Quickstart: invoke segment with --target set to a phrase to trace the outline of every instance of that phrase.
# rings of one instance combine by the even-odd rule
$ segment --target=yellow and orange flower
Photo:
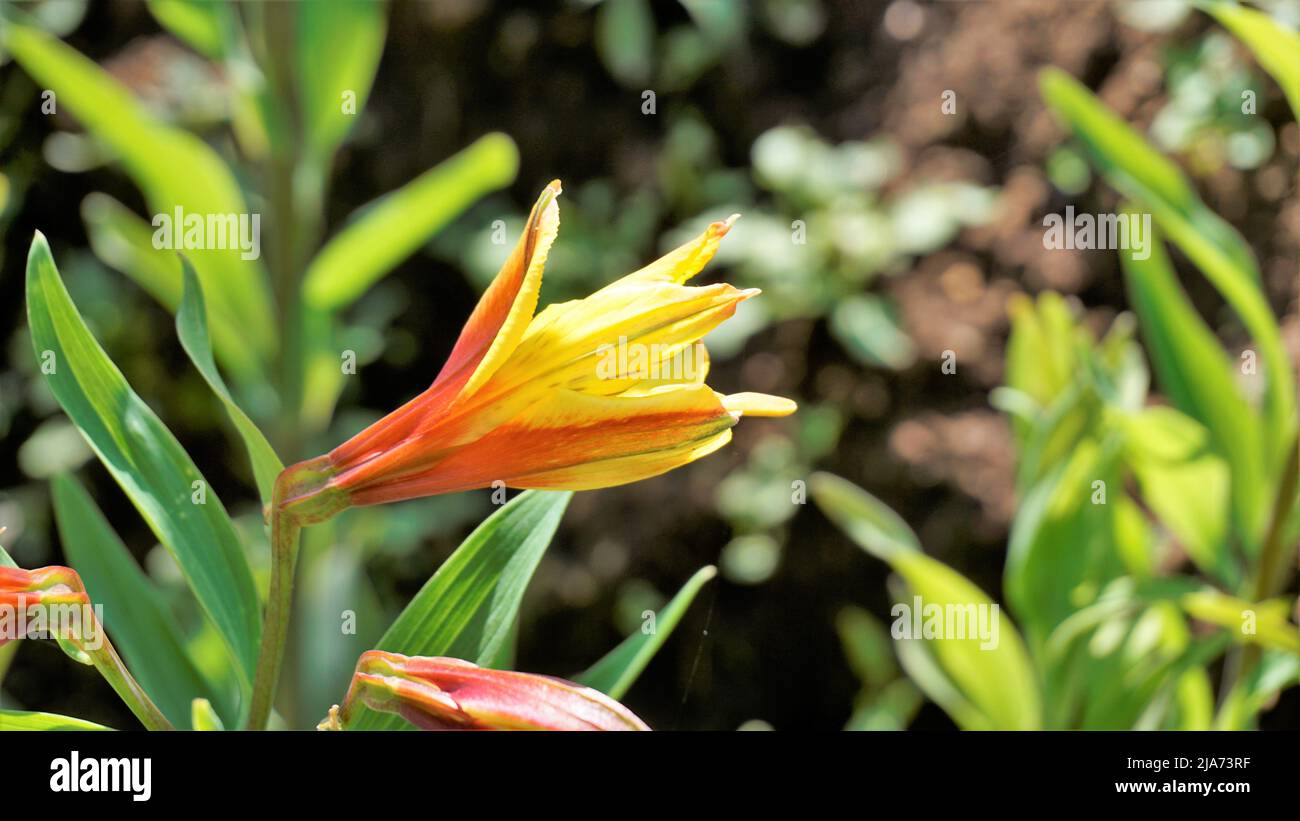
[[[352,718],[358,702],[374,710],[395,713],[423,730],[494,730],[620,731],[649,729],[639,718],[621,704],[596,690],[554,677],[484,668],[461,659],[437,657],[409,657],[394,653],[371,651],[362,654],[342,708],[333,708],[328,719],[319,725],[319,729],[343,729]]]
[[[658,260],[583,299],[554,304],[535,314],[546,257],[558,231],[558,180],[543,191],[511,256],[477,305],[440,373],[429,389],[325,455],[290,468],[279,480],[280,509],[302,524],[323,520],[346,508],[504,484],[508,487],[583,490],[624,484],[664,473],[716,451],[731,439],[731,429],[742,415],[783,416],[796,410],[789,399],[753,393],[721,395],[704,384],[709,362],[701,338],[732,315],[740,302],[759,293],[722,283],[702,286],[685,285],[711,258],[736,217],[713,223],[702,235]]]

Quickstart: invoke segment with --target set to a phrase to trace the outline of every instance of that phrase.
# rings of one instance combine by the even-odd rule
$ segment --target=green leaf
[[[225,729],[224,723],[207,699],[201,698],[196,698],[192,700],[191,715],[191,727],[197,731],[220,731]]]
[[[317,309],[339,309],[349,304],[484,194],[503,187],[514,180],[518,167],[518,151],[513,141],[505,134],[493,133],[480,138],[475,143],[398,189],[361,208],[351,219],[348,225],[328,241],[308,267],[303,285],[306,300]]]
[[[221,377],[212,356],[212,348],[207,325],[203,293],[196,274],[187,259],[182,258],[184,285],[180,308],[176,316],[176,330],[182,346],[195,366],[222,403],[245,445],[263,504],[270,505],[274,481],[284,466],[265,437],[255,424],[234,400]]]
[[[1228,462],[1232,479],[1230,491],[1236,532],[1253,551],[1265,525],[1268,501],[1263,437],[1258,414],[1246,403],[1234,380],[1229,360],[1177,281],[1161,241],[1153,235],[1151,255],[1145,260],[1128,251],[1120,254],[1130,298],[1140,322],[1149,356],[1161,387],[1175,405],[1205,425],[1213,439],[1216,451]]]
[[[106,144],[119,159],[126,172],[144,194],[149,210],[174,220],[178,208],[186,218],[251,214],[233,174],[214,150],[195,135],[169,125],[152,115],[123,85],[89,59],[44,32],[21,25],[9,25],[6,44],[14,57],[41,87],[54,91],[60,110],[74,115],[94,137]],[[196,268],[212,301],[211,309],[242,328],[245,344],[266,358],[276,349],[276,326],[267,279],[259,260],[243,260],[238,246],[191,251]],[[179,242],[185,226],[173,225],[173,242]]]
[[[968,611],[972,606],[990,608],[991,618],[998,622],[998,637],[991,647],[984,646],[978,636],[963,638],[950,637],[927,640],[941,668],[957,688],[979,712],[982,726],[987,729],[1039,729],[1042,724],[1040,687],[1023,640],[1010,622],[985,593],[960,574],[940,562],[916,551],[901,551],[894,554],[890,564],[904,579],[913,594],[919,597],[926,607],[933,605],[947,611],[949,607]]]
[[[1125,460],[1133,470],[1141,488],[1143,500],[1174,535],[1204,572],[1227,582],[1235,581],[1228,541],[1230,481],[1227,463],[1212,450],[1209,432],[1196,421],[1170,407],[1157,405],[1125,418]]]
[[[1211,588],[1183,595],[1180,603],[1189,615],[1199,620],[1222,627],[1236,642],[1257,644],[1263,647],[1300,655],[1300,629],[1287,620],[1291,606],[1284,600],[1278,599],[1257,603],[1229,596]]]
[[[665,642],[681,619],[703,585],[716,576],[716,567],[706,566],[695,573],[682,589],[656,616],[653,631],[649,633],[639,630],[631,635],[574,680],[605,693],[615,699],[621,699]]]
[[[298,82],[302,117],[311,147],[318,158],[327,158],[343,139],[363,109],[374,79],[385,42],[386,12],[384,4],[370,0],[333,0],[329,2],[302,3],[296,6]]]
[[[1085,145],[1092,159],[1111,184],[1150,212],[1172,241],[1181,248],[1231,306],[1256,342],[1266,378],[1264,409],[1267,456],[1280,470],[1284,448],[1290,443],[1295,427],[1295,388],[1278,325],[1260,285],[1261,277],[1249,246],[1234,228],[1204,205],[1176,165],[1152,147],[1081,84],[1059,69],[1047,68],[1040,75],[1040,89],[1048,105]],[[1147,237],[1153,257],[1157,243],[1154,237]]]
[[[148,9],[157,21],[167,30],[205,56],[213,58],[219,57],[226,53],[234,31],[234,21],[231,15],[233,7],[227,4],[200,0],[149,0]]]
[[[897,552],[920,551],[919,539],[906,522],[880,500],[847,480],[829,473],[819,472],[810,476],[809,489],[819,508],[857,544],[872,555],[886,561]]]
[[[57,475],[51,482],[56,523],[69,564],[78,570],[92,603],[103,606],[104,625],[139,683],[173,724],[184,728],[190,713],[190,702],[197,695],[214,698],[210,685],[199,672],[184,649],[184,640],[163,598],[140,568],[86,491],[74,478]],[[228,716],[238,718],[227,705]]]
[[[448,656],[486,665],[493,663],[510,634],[526,588],[559,523],[573,493],[525,491],[487,519],[459,547],[415,596],[379,642],[378,649],[413,656]],[[398,717],[363,709],[347,729],[395,729],[409,726]]]
[[[27,305],[33,345],[52,393],[179,566],[202,607],[224,639],[244,680],[250,683],[257,656],[261,626],[259,603],[251,574],[232,523],[222,503],[169,430],[131,388],[87,328],[61,280],[44,237],[37,233],[31,247],[27,269]],[[204,504],[194,504],[195,492],[204,492]]]
[[[924,640],[943,677],[927,676],[916,682],[941,706],[964,705],[951,715],[966,729],[1038,729],[1042,723],[1041,689],[1024,643],[1016,629],[984,592],[951,568],[919,551],[912,531],[887,506],[864,491],[833,475],[821,473],[813,475],[809,489],[820,507],[868,552],[884,560],[903,578],[912,595],[920,598],[924,608],[937,607],[943,612],[970,613],[986,607],[991,625],[997,625],[997,638],[984,642],[978,635],[948,636]],[[916,659],[903,658],[903,646],[915,644],[912,639],[899,639],[900,660],[910,671],[917,668]],[[951,690],[939,682],[945,680],[951,684]]]
[[[830,316],[830,330],[843,347],[859,362],[872,366],[882,366],[897,370],[910,366],[915,359],[915,347],[906,332],[900,327],[893,310],[882,297],[866,294],[853,294],[837,302]]]
[[[172,315],[179,309],[184,281],[177,253],[153,248],[153,227],[115,199],[102,193],[91,193],[83,200],[81,211],[92,250],[101,261],[124,274],[148,293]],[[255,352],[249,348],[241,324],[211,310],[209,318],[215,353],[222,364],[239,380],[258,377],[259,367]]]
[[[1090,436],[1079,441],[1067,458],[1032,486],[1025,495],[1011,528],[1004,577],[1005,595],[1036,646],[1063,620],[1104,583],[1125,570],[1115,543],[1115,518],[1123,487],[1119,466],[1120,445],[1117,435],[1100,444]]]
[[[647,0],[605,0],[596,12],[595,35],[596,50],[609,73],[619,82],[626,86],[637,86],[650,80],[654,67],[654,51],[656,32],[654,16]]]
[[[1269,73],[1284,91],[1294,115],[1300,119],[1300,33],[1286,26],[1266,13],[1232,3],[1212,2],[1204,5],[1206,11],[1249,47],[1262,67]]]
[[[109,731],[113,728],[77,718],[44,712],[34,712],[0,709],[0,731]]]

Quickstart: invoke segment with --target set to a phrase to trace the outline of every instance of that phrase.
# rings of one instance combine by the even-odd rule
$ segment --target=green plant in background
[[[1041,77],[1042,94],[1102,176],[1130,200],[1129,213],[1150,213],[1156,228],[1150,255],[1121,250],[1124,275],[1137,322],[1122,314],[1100,341],[1087,330],[1075,308],[1053,292],[1014,304],[1005,380],[991,400],[1009,415],[1019,455],[1016,481],[1020,504],[1011,532],[1003,582],[1015,626],[1002,619],[1000,647],[986,652],[969,637],[895,642],[895,653],[911,679],[962,728],[1250,728],[1280,690],[1300,683],[1300,630],[1289,617],[1297,602],[1281,595],[1291,577],[1300,525],[1296,479],[1300,473],[1293,365],[1286,355],[1251,251],[1237,232],[1202,203],[1180,170],[1068,75],[1050,68]],[[841,479],[820,473],[812,481],[813,497],[856,543],[891,566],[900,579],[893,597],[902,602],[913,594],[935,604],[988,605],[990,598],[950,569],[923,554],[911,529],[877,499]],[[1300,36],[1258,11],[1212,2],[1204,8],[1249,46],[1300,114]],[[1163,245],[1167,238],[1200,270],[1241,320],[1253,344],[1238,357],[1225,350],[1185,296]],[[1156,382],[1171,405],[1148,402],[1149,372],[1133,332],[1140,329]],[[1223,673],[1217,691],[1209,672],[1221,660]]]
[[[1187,47],[1171,49],[1166,56],[1165,74],[1169,98],[1152,123],[1151,134],[1160,148],[1188,156],[1194,169],[1214,170],[1226,163],[1237,169],[1254,169],[1264,164],[1274,152],[1275,140],[1271,124],[1256,115],[1256,90],[1262,87],[1261,80],[1239,59],[1233,39],[1222,32],[1215,31]]]

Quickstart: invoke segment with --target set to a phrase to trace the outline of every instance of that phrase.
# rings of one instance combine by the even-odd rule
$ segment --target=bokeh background
[[[625,701],[655,728],[842,728],[850,719],[863,672],[853,639],[862,619],[888,620],[887,568],[850,544],[811,504],[791,504],[792,483],[821,468],[852,479],[887,502],[915,528],[927,550],[997,596],[1015,499],[1015,453],[1007,421],[987,400],[1002,380],[1009,296],[1048,288],[1076,297],[1098,329],[1127,305],[1114,252],[1043,250],[1041,217],[1070,203],[1092,212],[1115,208],[1116,196],[1095,178],[1037,99],[1036,70],[1050,63],[1073,73],[1192,172],[1209,206],[1242,231],[1257,254],[1294,360],[1300,360],[1296,259],[1300,259],[1299,132],[1280,94],[1229,35],[1176,2],[805,0],[561,3],[403,0],[390,4],[386,41],[373,91],[332,168],[323,230],[328,237],[350,213],[492,130],[511,135],[521,154],[515,183],[480,200],[349,309],[343,339],[361,359],[330,423],[300,455],[318,453],[427,386],[507,248],[491,243],[492,222],[505,219],[513,236],[535,195],[552,177],[564,180],[560,236],[549,260],[542,302],[578,297],[651,259],[719,217],[744,214],[704,277],[765,289],[709,340],[717,389],[766,391],[798,398],[802,411],[790,420],[746,420],[730,448],[664,478],[576,496],[526,598],[519,638],[519,669],[569,676],[602,655],[705,563],[721,570]],[[38,87],[12,60],[0,65],[0,345],[0,518],[7,546],[24,567],[63,562],[49,511],[48,476],[74,469],[142,563],[182,604],[176,568],[54,403],[35,371],[24,313],[23,262],[34,229],[46,233],[75,300],[127,379],[177,435],[235,513],[255,528],[258,512],[241,449],[176,341],[171,315],[95,253],[81,212],[87,196],[100,191],[147,215],[140,193],[66,114],[42,114]],[[487,491],[348,513],[327,544],[309,544],[287,683],[290,718],[306,726],[341,697],[354,660],[491,506]],[[49,27],[136,92],[155,111],[229,149],[228,76],[162,30],[142,3],[42,3]],[[3,680],[3,702],[132,727],[132,717],[91,669],[70,664],[54,645],[24,641]],[[921,729],[952,727],[934,705],[902,704],[899,720]],[[1294,691],[1264,718],[1264,726],[1300,726],[1300,699]],[[1259,117],[1242,117],[1238,88],[1260,88]],[[1211,317],[1230,347],[1243,337],[1227,316]],[[359,613],[357,636],[339,635],[340,611]],[[1207,285],[1191,283],[1197,304],[1216,305]],[[941,372],[944,351],[956,352],[956,374]],[[806,244],[791,241],[794,221],[806,227]],[[655,92],[655,113],[643,113],[644,90]]]

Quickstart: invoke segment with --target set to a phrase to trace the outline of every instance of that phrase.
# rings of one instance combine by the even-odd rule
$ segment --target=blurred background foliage
[[[286,461],[322,451],[426,386],[545,181],[564,179],[561,235],[548,263],[543,302],[580,297],[733,212],[743,215],[705,276],[765,290],[709,339],[718,388],[781,392],[802,402],[795,418],[738,428],[736,446],[666,478],[576,497],[524,603],[518,668],[568,676],[598,657],[707,563],[721,571],[625,701],[654,727],[965,727],[924,660],[888,638],[889,566],[863,559],[801,489],[818,468],[849,478],[897,512],[929,554],[1009,605],[1033,655],[1086,587],[1099,602],[1117,577],[1185,564],[1226,585],[1242,569],[1200,562],[1230,537],[1227,518],[1189,517],[1187,492],[1223,492],[1223,459],[1190,459],[1205,428],[1176,410],[1147,408],[1151,383],[1115,253],[1044,249],[1043,214],[1119,207],[1084,148],[1047,114],[1035,83],[1042,64],[1062,66],[1186,170],[1209,206],[1246,236],[1291,362],[1300,361],[1295,260],[1300,259],[1299,130],[1278,87],[1225,28],[1175,1],[944,3],[833,0],[521,2],[474,0],[362,4],[341,28],[304,26],[295,75],[306,138],[291,149],[255,67],[276,64],[254,41],[232,49],[225,7],[171,0],[101,4],[51,0],[8,4],[5,15],[65,41],[131,94],[143,132],[192,133],[234,169],[235,194],[262,212],[265,267],[304,274],[308,301],[290,324],[272,308],[276,277],[260,271],[267,299],[201,261],[222,368]],[[61,93],[56,114],[45,114],[37,72],[0,53],[0,343],[0,520],[13,556],[27,567],[63,561],[50,513],[48,479],[73,470],[164,592],[198,659],[221,657],[171,562],[38,380],[23,315],[21,266],[33,229],[47,234],[76,303],[125,376],[187,446],[246,531],[254,569],[267,570],[257,490],[230,428],[177,344],[171,320],[180,281],[146,248],[152,186],[204,188],[198,164],[173,179],[143,180],[129,169],[140,133],[113,138]],[[353,512],[305,533],[286,717],[301,725],[337,701],[355,660],[491,505],[486,491]],[[1121,554],[1132,565],[1077,568],[1063,599],[1038,596],[1034,577],[1012,578],[1006,545],[1025,537],[1025,507],[1047,474],[1085,479],[1104,467],[1139,492],[1105,511],[1118,521],[1052,525],[1099,538],[1150,510],[1165,524],[1159,538],[1137,527]],[[4,679],[3,701],[123,725],[131,718],[91,671],[71,669],[52,648],[25,642]],[[1191,639],[1179,610],[1153,604],[1137,632],[1128,612],[1100,637],[1099,685],[1116,686],[1123,659],[1179,655]],[[1089,705],[1077,681],[1046,680],[1045,702],[1062,725],[1091,716],[1137,725],[1151,700]],[[1232,358],[1251,337],[1203,279],[1184,277],[1190,299]],[[268,337],[262,361],[240,362],[238,348],[276,329],[295,328],[302,369],[286,381]],[[1030,421],[1012,411],[1026,395],[1040,408],[1071,396],[1061,430],[1092,433],[1035,444]],[[1186,677],[1162,722],[1195,726],[1203,717],[1210,667]],[[398,234],[335,242],[377,210],[407,205],[422,215]],[[339,118],[316,90],[351,72],[359,79],[356,117]],[[1264,726],[1300,726],[1294,692],[1263,715]],[[1181,455],[1174,470],[1132,443],[1165,440]],[[276,239],[277,208],[294,211],[297,241]],[[1285,0],[1264,4],[1280,20],[1300,21],[1300,5]],[[356,635],[340,635],[339,613],[356,612]],[[340,373],[342,353],[355,353],[356,375]],[[1256,114],[1242,113],[1243,89],[1255,92]]]

